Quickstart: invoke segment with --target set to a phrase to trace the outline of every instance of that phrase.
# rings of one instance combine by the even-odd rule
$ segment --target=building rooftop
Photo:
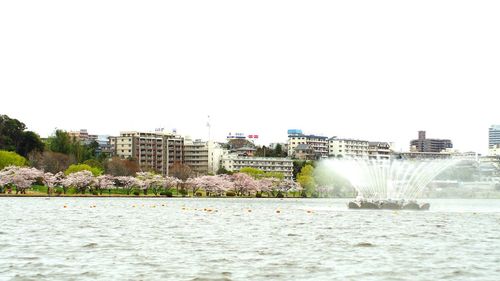
[[[317,138],[326,140],[329,138],[325,136],[312,135],[298,134],[291,134],[287,137],[300,137],[313,138]]]
[[[246,156],[242,156],[231,154],[223,157],[221,158],[226,159],[250,160],[254,160],[258,161],[262,160],[263,161],[267,160],[268,161],[294,161],[289,158],[283,157],[256,157]]]
[[[349,141],[364,142],[369,142],[366,140],[355,139],[347,138],[341,138],[333,137],[328,139],[330,140],[334,141],[332,140],[345,141]]]

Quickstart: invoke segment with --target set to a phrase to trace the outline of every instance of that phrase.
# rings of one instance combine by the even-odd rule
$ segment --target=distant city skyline
[[[223,140],[229,131],[260,135],[258,143],[285,142],[287,129],[300,128],[306,133],[393,142],[398,150],[407,150],[419,130],[425,130],[430,138],[452,139],[455,149],[488,153],[488,126],[500,123],[500,82],[500,36],[499,2],[436,1],[404,2],[399,1],[321,2],[308,6],[299,1],[253,1],[249,3],[233,1],[155,2],[139,6],[132,2],[114,1],[80,3],[31,1],[28,9],[25,2],[0,3],[0,25],[9,27],[0,30],[0,37],[5,43],[0,45],[0,113],[19,119],[35,132],[47,137],[56,128],[68,130],[88,129],[91,133],[115,135],[125,130],[177,129],[179,133],[208,139],[207,116],[211,117],[211,135],[213,140]]]
[[[57,127],[46,129],[46,133],[33,127],[26,121],[13,115],[6,114],[13,118],[19,119],[27,125],[28,129],[34,131],[44,137],[48,137],[57,129],[68,131],[78,131],[85,128],[89,134],[105,135],[114,136],[118,136],[120,132],[129,131],[154,132],[156,129],[161,128],[166,132],[170,132],[174,130],[179,134],[196,139],[208,140],[208,129],[205,121],[205,127],[199,125],[200,131],[188,131],[178,127],[169,128],[167,127],[161,127],[126,128],[119,130],[113,129],[109,122],[107,124],[112,129],[101,131],[95,130],[86,126],[79,128],[69,128]],[[277,142],[286,143],[288,138],[287,130],[292,128],[285,128],[277,133],[273,132],[268,135],[260,132],[268,132],[272,130],[264,129],[252,132],[240,130],[227,130],[221,129],[217,130],[217,134],[211,133],[211,140],[221,142],[225,141],[228,133],[243,133],[246,137],[249,135],[258,135],[258,139],[255,139],[255,143],[261,145],[266,145]],[[405,141],[403,138],[399,137],[400,142],[392,140],[388,137],[381,136],[378,138],[363,137],[363,132],[358,132],[352,135],[334,134],[323,133],[328,130],[309,131],[304,128],[294,128],[295,129],[300,129],[306,134],[320,135],[328,137],[333,137],[374,141],[382,141],[394,143],[396,151],[409,151],[410,147],[410,141],[418,138],[418,130],[409,133],[414,133]],[[485,145],[479,149],[464,149],[457,146],[457,143],[462,144],[466,142],[444,135],[443,133],[432,131],[430,135],[426,130],[428,138],[445,139],[450,139],[453,143],[453,148],[463,152],[470,151],[487,154],[488,150],[488,129],[492,124],[485,127],[482,138],[478,143],[482,142]]]

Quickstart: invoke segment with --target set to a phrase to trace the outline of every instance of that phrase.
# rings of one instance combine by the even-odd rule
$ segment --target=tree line
[[[79,140],[71,137],[66,131],[60,130],[56,130],[53,135],[43,141],[38,134],[28,130],[25,124],[18,120],[5,115],[0,115],[0,169],[10,165],[15,165],[19,166],[28,165],[47,172],[56,173],[66,170],[69,166],[80,163],[85,164],[100,170],[104,173],[116,176],[131,176],[140,171],[138,164],[131,159],[109,158],[109,156],[99,150],[99,144],[95,141],[88,143],[83,143]]]

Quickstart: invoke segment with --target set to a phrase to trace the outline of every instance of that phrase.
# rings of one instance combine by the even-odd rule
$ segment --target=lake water
[[[432,209],[428,212],[351,210],[346,209],[347,200],[333,199],[191,199],[167,198],[163,199],[107,198],[0,198],[0,280],[332,280],[500,280],[500,200],[429,200]]]

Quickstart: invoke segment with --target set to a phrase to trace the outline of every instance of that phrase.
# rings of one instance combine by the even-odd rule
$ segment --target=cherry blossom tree
[[[279,182],[275,189],[277,192],[281,192],[283,194],[288,194],[288,192],[293,192],[293,193],[302,191],[302,186],[296,182],[292,180],[284,180]]]
[[[49,172],[43,174],[43,178],[42,179],[44,184],[47,188],[47,193],[48,195],[52,194],[54,188],[61,185],[64,177],[64,173],[60,172],[53,174]]]
[[[115,180],[113,176],[111,175],[101,175],[96,178],[96,185],[95,185],[101,195],[102,195],[103,191],[107,189],[108,190],[108,194],[111,194],[111,189],[114,189],[115,187]]]
[[[92,172],[86,170],[82,170],[84,171],[81,171],[69,174],[62,182],[63,186],[67,188],[71,186],[76,188],[76,192],[84,194],[87,189],[91,189],[95,186],[96,182],[96,180],[93,175]]]
[[[141,180],[134,177],[128,176],[119,176],[121,177],[116,177],[117,183],[118,181],[118,186],[122,187],[127,193],[127,195],[129,195],[133,188],[139,188],[143,185],[142,184]]]
[[[207,176],[201,176],[203,177],[189,178],[185,181],[185,184],[187,187],[192,189],[192,194],[195,195],[195,194],[205,183],[205,177]]]
[[[258,189],[258,184],[256,180],[255,180],[250,176],[244,173],[237,173],[232,175],[232,179],[233,185],[232,189],[234,190],[236,194],[240,196],[246,194],[250,194]]]
[[[268,194],[268,196],[272,193],[274,197],[273,191],[274,191],[276,186],[279,184],[280,180],[275,178],[263,178],[259,180],[257,180],[257,190],[256,188],[257,195],[264,193],[264,192]]]
[[[213,195],[220,196],[229,190],[233,188],[233,183],[230,177],[226,175],[211,176],[205,175],[207,176],[202,176],[194,178],[191,178],[186,181],[186,185],[192,189],[193,194],[196,194],[197,191],[201,189],[205,190],[207,196]]]
[[[231,181],[231,177],[227,175],[218,175],[216,176],[212,176],[211,179],[211,184],[208,188],[207,194],[213,194],[217,196],[221,196],[229,190],[233,189],[233,182]]]
[[[43,176],[43,172],[35,168],[22,167],[14,166],[10,166],[3,169],[0,173],[0,186],[6,187],[15,186],[16,188],[16,194],[20,193],[22,194],[26,194],[26,189],[30,188],[35,181]]]
[[[136,177],[142,181],[142,186],[141,186],[145,196],[146,195],[147,195],[148,190],[151,189],[155,195],[159,195],[158,194],[163,187],[164,187],[166,183],[166,179],[162,176],[157,174],[155,174],[148,172],[140,172],[136,174]]]
[[[169,190],[173,187],[177,187],[176,188],[183,182],[181,180],[175,177],[174,177],[167,176],[163,178],[165,179],[163,187],[165,191],[166,192],[171,191]]]

